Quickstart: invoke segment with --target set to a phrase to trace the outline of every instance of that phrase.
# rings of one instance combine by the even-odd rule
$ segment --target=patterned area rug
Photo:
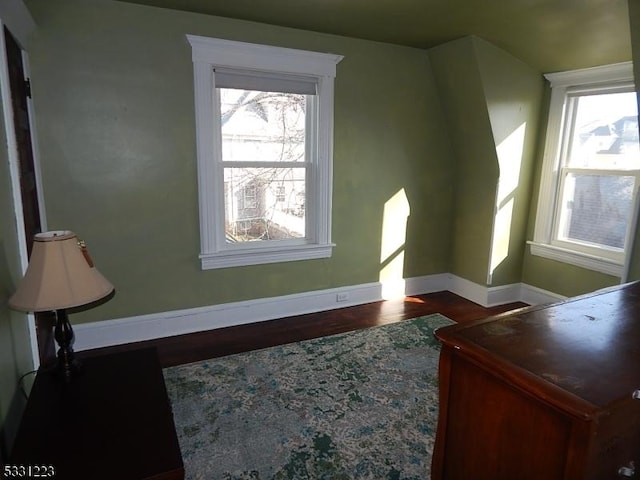
[[[428,479],[437,418],[437,373],[439,344],[432,334],[436,328],[455,323],[437,314],[392,324],[169,368],[164,373],[188,480],[274,479],[331,479]]]

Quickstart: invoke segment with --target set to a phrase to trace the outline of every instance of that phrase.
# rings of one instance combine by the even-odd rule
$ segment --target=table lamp
[[[72,345],[74,337],[73,330],[67,316],[67,309],[88,305],[106,298],[114,291],[113,285],[95,268],[84,243],[78,239],[75,233],[68,231],[52,231],[35,234],[32,252],[27,270],[16,291],[9,301],[9,305],[12,309],[28,312],[39,312],[50,311],[54,313],[56,319],[54,335],[59,347],[57,354],[57,371],[68,383],[79,371],[80,366],[75,357]]]

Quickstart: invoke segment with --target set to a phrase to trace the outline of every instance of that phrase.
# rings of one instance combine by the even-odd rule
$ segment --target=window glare
[[[574,120],[571,134],[571,147],[566,164],[572,167],[595,168],[635,169],[640,168],[640,150],[638,142],[638,123],[636,93],[632,92],[576,96],[572,98]]]

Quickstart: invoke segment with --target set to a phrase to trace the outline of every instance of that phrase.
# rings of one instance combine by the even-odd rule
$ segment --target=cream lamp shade
[[[94,266],[83,242],[78,240],[76,234],[70,231],[52,231],[35,235],[32,252],[27,270],[15,293],[9,300],[9,306],[14,309],[29,312],[53,311],[85,305],[100,300],[113,292],[114,288]]]

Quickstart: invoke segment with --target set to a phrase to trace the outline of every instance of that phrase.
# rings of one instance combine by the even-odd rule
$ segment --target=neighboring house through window
[[[330,257],[333,245],[330,238],[333,129],[333,87],[337,64],[342,56],[193,36],[189,34],[194,70],[201,241],[201,260],[203,269]]]
[[[628,251],[633,239],[637,209],[637,195],[640,177],[640,150],[638,142],[637,102],[631,62],[613,65],[545,75],[551,84],[552,91],[534,239],[531,243],[531,253],[620,277],[625,279],[628,259]]]

